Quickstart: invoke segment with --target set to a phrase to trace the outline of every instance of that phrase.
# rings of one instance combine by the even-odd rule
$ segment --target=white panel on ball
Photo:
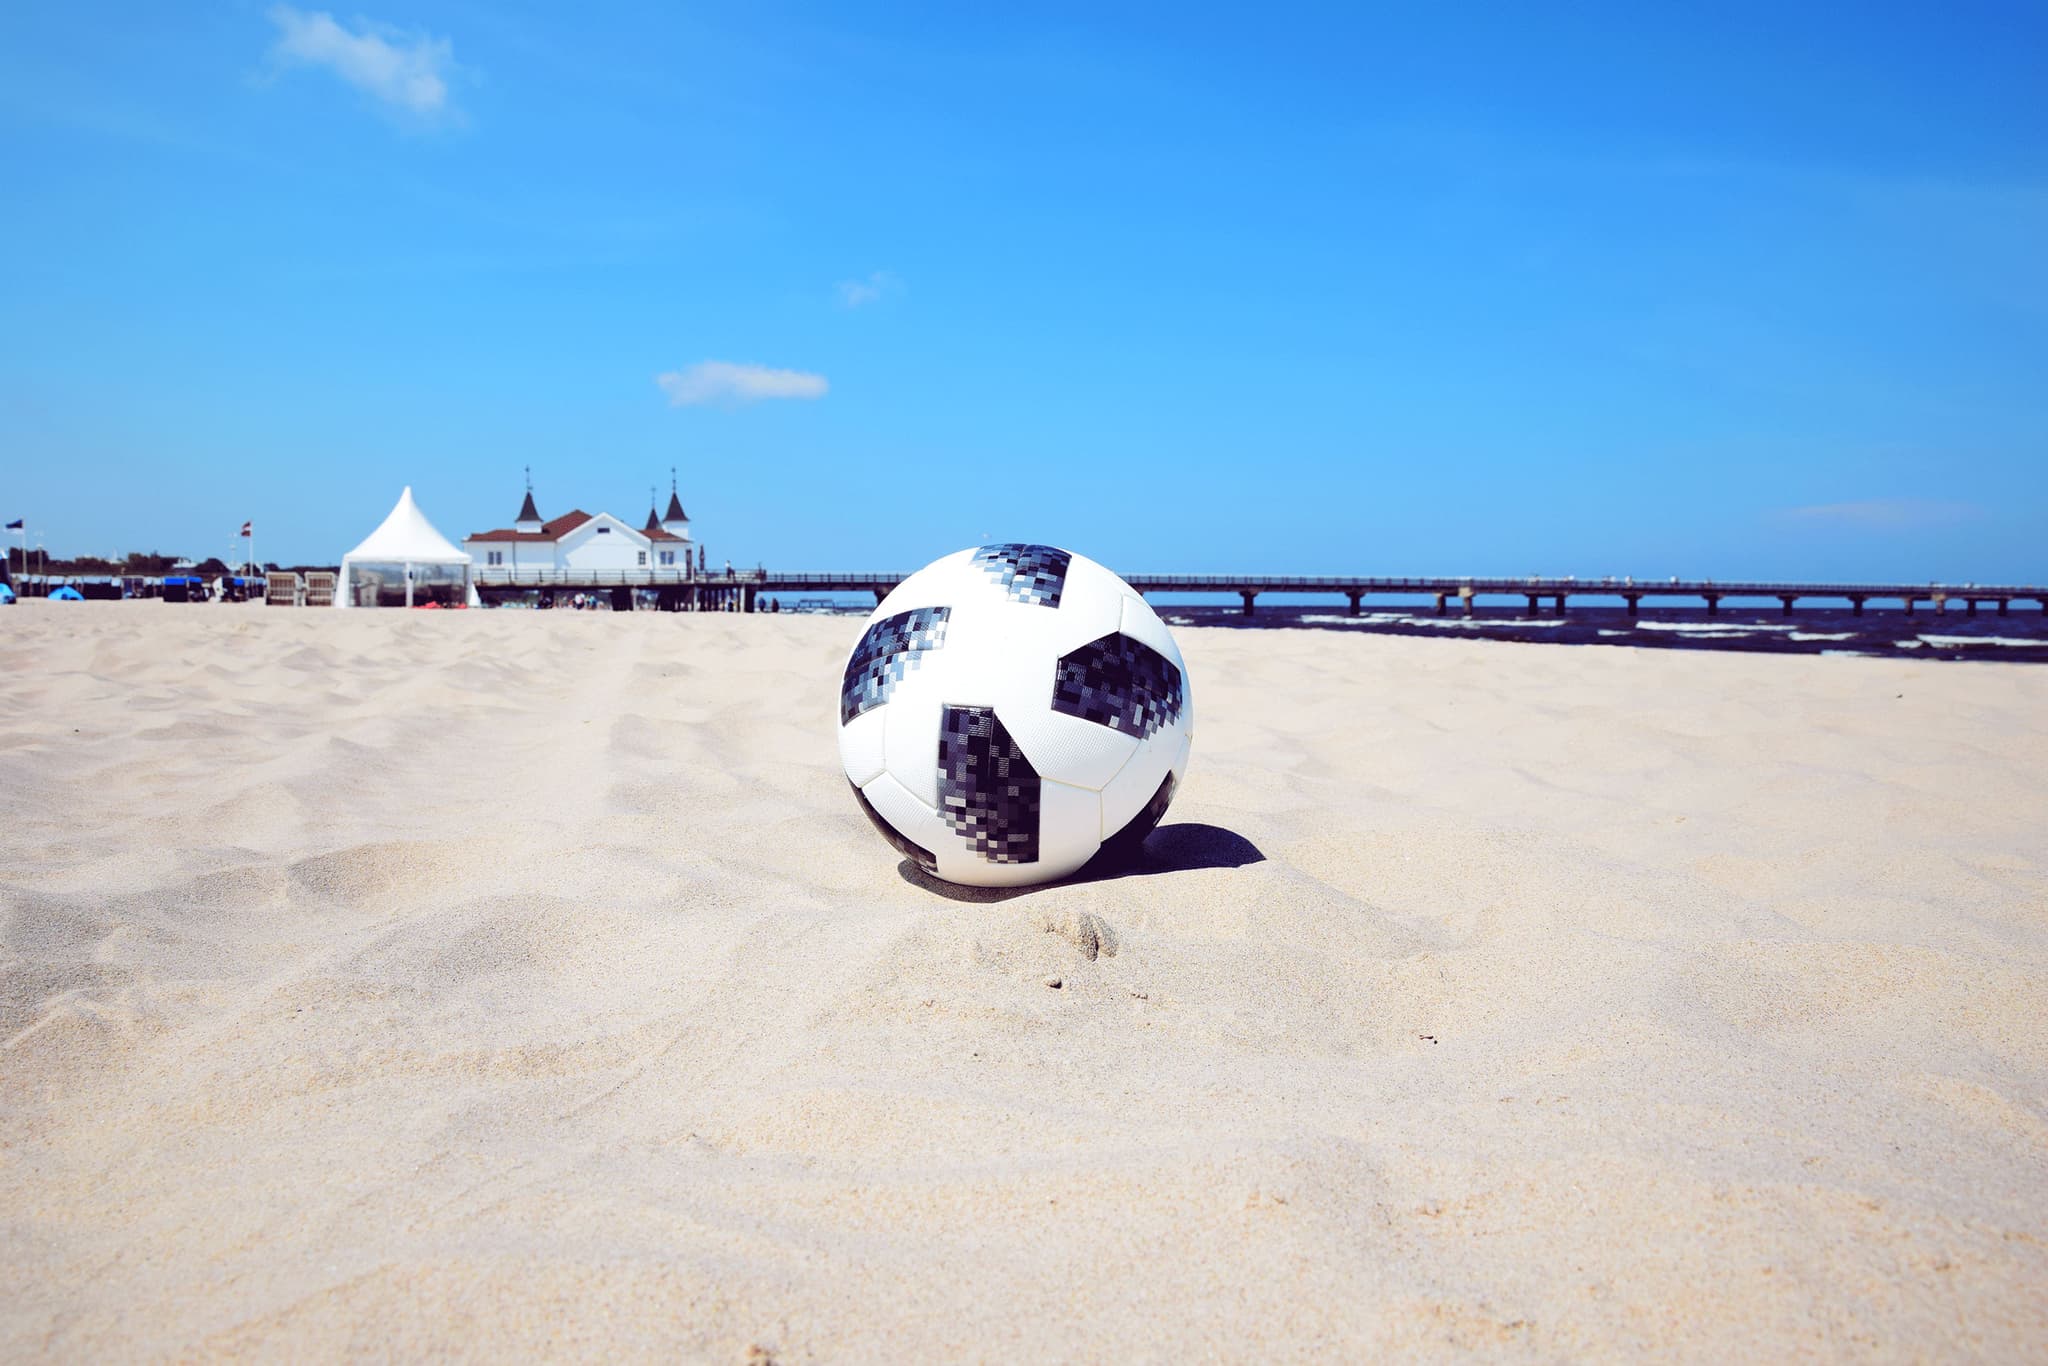
[[[954,698],[944,678],[920,671],[899,684],[888,705],[880,709],[887,719],[884,743],[884,768],[917,799],[935,810],[938,805],[938,751],[943,707],[950,701],[955,705],[975,702],[973,697]]]
[[[1041,780],[1041,862],[1046,865],[1046,877],[1063,877],[1079,870],[1100,848],[1101,801],[1098,792],[1051,780]]]
[[[858,790],[898,836],[931,853],[952,840],[951,830],[932,808],[920,802],[889,774],[885,772]]]
[[[878,605],[871,619],[879,619],[916,607],[956,604],[969,584],[969,566],[974,550],[964,550],[941,558],[902,581]]]
[[[1130,762],[1102,790],[1102,838],[1106,839],[1121,830],[1154,796],[1163,778],[1170,772],[1172,760],[1178,746],[1178,736],[1170,738],[1166,747],[1152,742],[1141,746]]]
[[[845,775],[856,787],[862,787],[884,771],[886,764],[884,736],[888,708],[882,707],[868,711],[843,724],[839,730],[839,749]]]

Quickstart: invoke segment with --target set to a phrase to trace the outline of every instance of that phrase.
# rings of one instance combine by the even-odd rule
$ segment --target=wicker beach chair
[[[303,603],[309,607],[329,607],[334,606],[337,574],[327,571],[309,571],[305,576]]]
[[[298,573],[286,571],[271,571],[267,577],[266,606],[297,606],[302,604],[300,581]]]

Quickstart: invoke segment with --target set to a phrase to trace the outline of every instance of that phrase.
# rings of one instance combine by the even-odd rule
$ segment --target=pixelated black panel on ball
[[[1004,543],[982,547],[974,552],[972,563],[1007,593],[1012,600],[1026,604],[1057,608],[1071,560],[1070,553],[1053,547],[1019,543]]]
[[[990,707],[943,707],[938,760],[939,813],[981,859],[1000,865],[1037,862],[1041,814],[1041,778]]]
[[[1142,738],[1179,719],[1184,705],[1183,680],[1178,666],[1142,641],[1114,632],[1061,657],[1055,676],[1052,709]]]
[[[874,622],[863,635],[846,667],[842,686],[841,725],[884,703],[908,671],[917,667],[924,653],[942,646],[951,609],[945,606],[915,608]]]

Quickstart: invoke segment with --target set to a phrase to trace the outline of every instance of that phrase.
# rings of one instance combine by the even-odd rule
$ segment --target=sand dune
[[[35,602],[0,612],[0,1193],[0,1357],[533,1353],[726,1360],[1357,1358],[1370,1351],[1714,1359],[1828,1355],[2039,1357],[2048,1319],[2048,671],[2017,665],[1694,654],[1283,631],[1182,630],[1201,720],[1190,777],[1142,872],[1015,895],[946,895],[910,879],[850,801],[832,748],[836,674],[858,621],[784,617],[363,613]]]

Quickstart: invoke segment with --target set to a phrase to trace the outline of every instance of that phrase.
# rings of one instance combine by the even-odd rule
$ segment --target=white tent
[[[470,556],[446,539],[428,520],[413,500],[412,489],[407,485],[388,517],[342,560],[336,607],[375,605],[386,591],[396,594],[396,579],[402,574],[405,606],[413,606],[416,583],[453,589],[462,601],[474,606],[478,600],[470,579]]]

